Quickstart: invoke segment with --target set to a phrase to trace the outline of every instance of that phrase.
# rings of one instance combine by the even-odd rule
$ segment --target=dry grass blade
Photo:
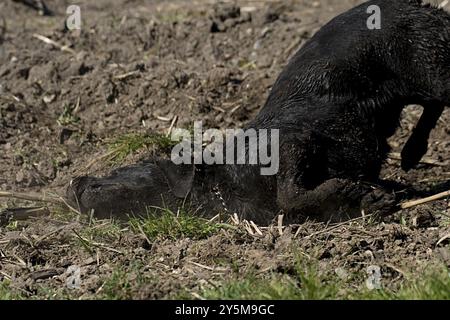
[[[77,239],[78,238],[84,243],[98,248],[117,253],[122,255],[125,254],[121,251],[113,248],[103,243],[91,241],[88,239],[82,236],[77,232],[74,230],[71,231],[76,235]]]
[[[210,267],[193,261],[188,261],[189,263],[201,268],[204,269],[211,271],[214,271],[215,269],[214,267]]]
[[[64,206],[65,206],[70,210],[75,213],[79,215],[81,215],[81,209],[77,209],[68,204],[68,203],[63,197],[59,196],[56,198],[59,199]]]
[[[324,229],[318,231],[310,234],[302,238],[303,239],[308,239],[318,235],[325,234],[344,226],[347,226],[355,222],[362,221],[364,221],[366,218],[374,216],[376,214],[370,214],[355,218],[342,222],[334,224],[330,226],[327,224]]]
[[[229,270],[229,268],[223,267],[212,267],[202,264],[196,262],[191,260],[188,260],[187,262],[193,265],[206,270],[210,271],[217,272],[217,274],[220,274]]]
[[[48,238],[58,233],[63,230],[68,229],[68,226],[66,225],[64,225],[42,236],[38,239],[36,240],[34,245],[37,246],[43,241]]]
[[[448,5],[450,1],[449,0],[445,0],[439,4],[438,8],[442,9],[443,8],[447,6],[447,3]]]
[[[263,234],[259,227],[252,221],[250,221],[250,224],[259,236],[263,236]]]
[[[170,126],[167,133],[167,136],[170,136],[174,127],[174,126],[178,119],[178,116],[174,116],[174,117],[171,122]]]
[[[283,234],[283,223],[284,215],[279,215],[278,218],[278,222],[277,227],[279,235],[282,236]]]
[[[161,121],[168,122],[172,121],[172,119],[170,118],[165,117],[161,116],[156,116],[157,119]]]
[[[144,231],[141,225],[139,224],[137,224],[139,231],[143,237],[146,241],[149,246],[152,247],[153,244],[148,237]]]
[[[233,224],[238,225],[236,226],[240,225],[240,221],[238,216],[237,213],[233,213],[235,214],[231,215],[231,219]]]
[[[139,71],[133,71],[123,74],[118,75],[114,77],[114,79],[119,80],[125,80],[138,74],[139,74]]]
[[[250,234],[251,236],[255,236],[255,234],[252,229],[248,221],[247,220],[243,220],[242,223],[242,225],[249,235]]]
[[[210,223],[210,224],[215,222],[216,221],[220,221],[221,216],[222,215],[218,214],[216,215],[209,220],[208,219],[208,223]]]
[[[8,280],[12,280],[13,279],[12,276],[11,276],[8,274],[0,270],[0,274],[6,279]]]
[[[201,296],[197,293],[195,292],[191,292],[191,294],[195,299],[200,300],[205,300],[207,299]]]
[[[82,172],[88,172],[90,168],[99,162],[107,159],[113,156],[117,151],[118,150],[112,150],[95,158],[88,163],[84,168]],[[83,173],[80,173],[77,177],[83,175]]]
[[[77,53],[72,49],[67,46],[64,46],[49,38],[38,34],[33,34],[33,37],[45,43],[53,46],[61,50],[62,51],[68,52],[74,55],[77,55]]]

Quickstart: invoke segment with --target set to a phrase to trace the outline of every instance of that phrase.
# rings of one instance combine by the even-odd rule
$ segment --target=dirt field
[[[72,1],[47,0],[46,4],[55,14],[49,17],[10,0],[0,2],[0,191],[64,194],[64,186],[77,174],[103,174],[115,166],[138,161],[163,148],[145,142],[145,134],[167,134],[171,127],[188,127],[197,119],[210,128],[237,128],[254,116],[264,103],[272,84],[292,54],[329,19],[361,2],[355,0],[229,1],[220,4],[214,1],[153,0],[77,1],[81,8],[82,27],[80,31],[65,31],[66,9]],[[21,298],[117,299],[224,298],[450,298],[450,207],[447,199],[400,212],[384,221],[374,221],[369,218],[337,225],[307,223],[303,225],[261,228],[242,223],[193,220],[186,216],[174,217],[169,213],[155,221],[134,221],[130,224],[93,220],[49,204],[50,214],[23,221],[0,221],[0,299]],[[401,184],[423,197],[450,189],[450,109],[446,111],[432,135],[429,151],[420,167],[408,173],[402,172],[397,156],[420,115],[420,106],[406,108],[399,131],[391,140],[393,154],[382,171],[385,179]],[[46,205],[0,197],[0,209]],[[380,267],[382,289],[369,291],[370,272]]]

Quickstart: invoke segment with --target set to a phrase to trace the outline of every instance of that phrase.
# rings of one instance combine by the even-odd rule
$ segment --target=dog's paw
[[[364,210],[365,214],[376,214],[384,216],[394,213],[398,210],[398,203],[395,194],[386,192],[387,191],[379,189],[375,189],[371,192],[370,192],[363,197],[361,203],[361,209]]]

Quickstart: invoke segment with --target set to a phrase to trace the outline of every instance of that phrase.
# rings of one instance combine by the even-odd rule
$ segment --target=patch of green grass
[[[65,126],[78,123],[81,119],[79,117],[73,114],[75,107],[68,105],[63,105],[63,110],[59,117],[58,116],[57,123],[61,126]]]
[[[446,213],[441,213],[440,222],[440,226],[445,227],[449,227],[450,225],[450,215]]]
[[[223,228],[231,227],[226,224],[220,223],[211,223],[207,220],[194,215],[188,211],[182,210],[177,214],[167,209],[155,209],[144,219],[131,218],[130,225],[133,231],[137,232],[143,232],[150,240],[163,239],[169,239],[174,240],[184,238],[190,238],[195,240],[204,239],[214,234]]]
[[[15,291],[11,286],[10,282],[7,280],[4,280],[0,281],[0,300],[20,300],[25,299],[25,297]]]
[[[155,134],[128,134],[119,137],[110,144],[110,153],[109,160],[115,163],[119,163],[126,159],[129,155],[133,154],[142,149],[152,147],[150,146],[156,147],[162,150],[167,150],[177,144],[179,142],[171,140],[171,138],[163,135]]]
[[[102,221],[90,220],[90,224],[79,231],[73,231],[77,245],[79,245],[85,249],[88,253],[93,254],[98,246],[103,246],[109,243],[113,243],[120,240],[122,236],[123,226],[119,222],[112,220]]]
[[[247,70],[256,70],[257,68],[257,67],[256,63],[245,58],[242,59],[238,61],[238,66],[240,69]]]
[[[224,283],[216,288],[204,290],[200,295],[207,299],[222,299],[231,300],[235,299],[244,300],[316,300],[333,299],[338,294],[338,282],[329,281],[326,276],[319,273],[314,265],[301,263],[299,262],[296,266],[293,275],[281,274],[273,274],[266,278],[259,278],[252,274],[247,275],[245,278],[232,280]]]
[[[140,261],[127,266],[122,266],[114,269],[111,275],[105,279],[98,296],[96,296],[96,299],[111,300],[128,300],[133,298],[133,292],[138,291],[140,287],[155,280],[144,276],[140,271],[144,266]]]
[[[113,271],[112,275],[104,282],[101,293],[101,298],[107,300],[126,300],[131,298],[131,291],[133,285],[128,278],[128,275],[125,269],[120,268]]]
[[[8,231],[14,231],[19,230],[19,225],[18,221],[10,221],[8,225],[5,226],[5,229]]]
[[[121,238],[121,234],[124,226],[120,224],[120,222],[113,220],[102,221],[98,221],[94,219],[90,221],[89,225],[82,230],[81,234],[83,237],[94,241],[107,242],[118,240]]]
[[[339,299],[354,300],[450,300],[450,270],[446,268],[430,271],[413,279],[403,281],[396,290],[384,288],[376,290],[367,290],[363,278],[357,277],[351,281],[345,281],[336,276],[326,275],[319,273],[314,265],[297,264],[294,273],[290,275],[274,273],[265,278],[259,278],[252,274],[226,281],[217,287],[205,289],[199,295],[207,299],[229,299],[246,300],[250,299],[263,300],[334,300]]]
[[[395,297],[398,299],[411,299],[430,300],[428,299],[437,300],[450,300],[450,270],[446,269],[441,270],[436,272],[431,272],[424,277],[420,277],[415,281],[411,283],[405,285],[400,288],[399,292],[397,292]]]
[[[362,290],[357,294],[349,294],[348,298],[353,299],[363,299],[378,300],[382,299],[397,300],[450,300],[450,270],[446,268],[437,269],[433,268],[424,274],[420,275],[413,279],[408,280],[404,280],[400,287],[396,290],[383,289],[370,291],[366,290]]]
[[[67,289],[63,287],[59,288],[46,287],[45,285],[38,285],[36,294],[30,297],[29,299],[46,300],[67,300],[76,299],[77,297],[76,295],[77,291],[72,291],[72,292]]]
[[[79,221],[80,217],[80,215],[79,214],[69,210],[61,205],[53,205],[49,207],[50,211],[50,217],[56,221],[67,222]]]
[[[252,275],[240,280],[233,280],[225,283],[221,286],[213,289],[207,289],[200,295],[206,299],[211,299],[232,300],[236,299],[243,300],[277,300],[298,299],[298,289],[296,285],[285,278],[279,277],[274,277],[267,279],[258,279]]]
[[[178,10],[174,11],[171,11],[162,13],[156,16],[162,23],[168,23],[172,24],[175,23],[179,23],[187,19],[188,15],[183,11],[179,11]]]

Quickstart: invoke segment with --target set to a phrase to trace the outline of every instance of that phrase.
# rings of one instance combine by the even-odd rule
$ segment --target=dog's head
[[[168,160],[158,160],[151,163],[145,163],[124,167],[111,172],[110,176],[102,177],[82,176],[72,180],[67,189],[66,195],[69,205],[83,213],[91,213],[98,218],[125,218],[131,215],[142,215],[147,213],[150,208],[173,208],[179,200],[185,199],[189,194],[193,185],[195,171],[193,166],[187,165],[176,165]]]

